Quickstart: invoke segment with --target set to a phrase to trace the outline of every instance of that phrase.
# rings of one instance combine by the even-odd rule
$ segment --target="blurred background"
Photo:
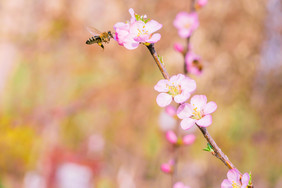
[[[155,99],[158,93],[152,88],[162,76],[146,48],[141,45],[135,50],[127,50],[113,41],[105,45],[105,51],[97,45],[88,46],[84,43],[91,35],[86,31],[86,26],[93,26],[102,31],[113,30],[113,26],[116,22],[129,20],[128,8],[132,8],[140,15],[146,14],[164,25],[160,31],[162,38],[154,47],[163,58],[170,75],[182,73],[184,58],[172,48],[175,42],[186,43],[178,35],[172,23],[178,11],[187,11],[191,8],[188,0],[173,1],[169,0],[47,0],[1,0],[0,5],[0,176],[0,188],[16,188],[20,187],[33,188],[71,188],[82,187],[113,188],[170,187],[171,177],[160,171],[160,165],[171,158],[171,148],[165,138],[166,122],[162,109],[156,104]],[[256,188],[282,188],[282,162],[281,137],[282,125],[282,4],[280,0],[209,0],[208,5],[199,11],[200,26],[191,39],[193,50],[204,59],[204,73],[200,76],[190,76],[197,81],[197,90],[195,94],[206,94],[209,101],[215,101],[218,105],[218,109],[213,115],[213,124],[207,129],[223,151],[241,172],[252,172],[253,182]],[[180,152],[178,179],[193,188],[219,187],[228,170],[221,161],[201,149],[206,148],[206,142],[198,129],[191,130],[197,137],[193,145],[182,148]]]

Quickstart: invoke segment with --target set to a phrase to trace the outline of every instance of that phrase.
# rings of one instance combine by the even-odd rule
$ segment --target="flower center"
[[[194,107],[193,110],[192,115],[193,113],[193,117],[191,118],[196,119],[198,120],[202,118],[202,114],[201,110],[200,110],[196,107]]]
[[[241,186],[236,183],[237,182],[232,181],[232,188],[240,188]]]
[[[169,88],[168,94],[172,95],[173,97],[179,94],[181,94],[181,86],[180,85],[174,86],[176,85],[169,86],[171,85],[167,85],[168,90]]]
[[[137,35],[138,37],[142,35],[148,35],[149,34],[148,30],[146,30],[145,24],[142,28],[143,29],[137,29],[138,33]]]

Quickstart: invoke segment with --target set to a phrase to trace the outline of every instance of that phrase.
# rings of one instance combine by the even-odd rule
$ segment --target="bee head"
[[[112,38],[114,38],[111,32],[112,31],[108,31],[108,35]]]

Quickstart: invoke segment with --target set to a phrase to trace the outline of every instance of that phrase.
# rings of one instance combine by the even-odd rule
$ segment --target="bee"
[[[111,38],[114,38],[112,33],[111,31],[105,32],[101,32],[95,28],[93,27],[87,27],[87,29],[93,36],[86,41],[86,44],[90,45],[96,43],[104,49],[104,47],[103,42],[108,43],[109,43]]]

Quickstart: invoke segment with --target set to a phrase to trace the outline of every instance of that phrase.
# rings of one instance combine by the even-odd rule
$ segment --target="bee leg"
[[[102,44],[101,45],[101,46],[104,50],[104,45]]]

